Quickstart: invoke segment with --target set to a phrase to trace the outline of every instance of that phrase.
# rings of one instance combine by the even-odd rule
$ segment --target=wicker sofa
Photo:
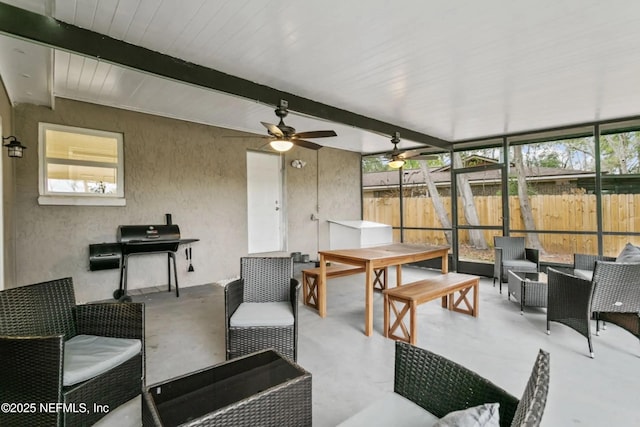
[[[429,351],[401,342],[396,342],[395,359],[394,391],[380,401],[375,402],[340,424],[341,427],[388,425],[421,426],[430,426],[453,412],[488,404],[499,403],[499,423],[501,427],[514,426],[534,427],[539,425],[545,408],[549,382],[549,353],[540,350],[524,392],[520,400],[467,368]]]
[[[141,393],[144,382],[144,305],[140,303],[112,303],[76,305],[72,278],[65,278],[6,290],[0,293],[0,402],[14,406],[13,410],[0,412],[0,426],[84,426],[93,424],[109,412]]]

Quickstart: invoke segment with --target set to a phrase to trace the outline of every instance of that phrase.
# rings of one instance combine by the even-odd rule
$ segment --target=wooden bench
[[[417,327],[416,310],[418,305],[442,297],[442,307],[450,310],[467,314],[478,317],[478,297],[479,277],[467,274],[447,273],[436,277],[415,282],[383,291],[384,295],[384,336],[397,340],[408,342],[415,345],[417,340]],[[473,305],[467,298],[467,294],[473,288]],[[396,317],[394,324],[390,324],[390,313],[392,309]],[[409,311],[409,330],[404,323],[404,318]],[[395,335],[399,328],[403,335]],[[459,293],[458,298],[453,294]],[[460,307],[464,303],[465,307]]]
[[[320,267],[309,269],[302,270],[303,293],[303,301],[305,305],[318,309],[318,296],[319,289],[317,285],[317,280],[320,273]],[[363,267],[341,264],[331,264],[326,267],[326,273],[327,279],[351,275],[361,273],[365,271]],[[374,271],[375,276],[374,281],[374,288],[381,290],[386,289],[387,279],[387,267],[375,270]]]

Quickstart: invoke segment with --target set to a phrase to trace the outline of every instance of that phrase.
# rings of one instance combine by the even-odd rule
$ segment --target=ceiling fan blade
[[[318,150],[322,148],[322,146],[313,142],[308,141],[296,138],[292,138],[290,141],[296,145],[301,147],[310,149],[314,150]]]
[[[284,134],[276,125],[264,122],[261,122],[262,125],[266,127],[271,135],[278,137],[284,137]]]
[[[405,159],[409,159],[410,158],[416,160],[432,160],[437,158],[437,155],[425,153],[424,154],[423,150],[417,149],[413,150],[408,150],[401,153],[400,154],[401,157]]]
[[[438,159],[438,155],[434,154],[418,154],[420,155],[412,156],[411,159],[416,160],[436,160]]]
[[[325,130],[321,131],[313,131],[296,133],[296,134],[292,136],[295,138],[314,138],[333,137],[337,136],[336,132],[332,130]]]

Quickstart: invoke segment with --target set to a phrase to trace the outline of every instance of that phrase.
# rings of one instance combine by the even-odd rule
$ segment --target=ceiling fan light
[[[401,159],[394,159],[388,163],[388,165],[390,168],[397,169],[401,168],[405,163],[405,161]]]
[[[287,151],[293,147],[293,143],[289,141],[277,139],[270,142],[270,146],[275,150],[280,152],[284,152]]]

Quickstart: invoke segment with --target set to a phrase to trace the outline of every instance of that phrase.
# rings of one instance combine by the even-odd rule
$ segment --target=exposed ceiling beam
[[[238,96],[269,105],[278,105],[281,99],[287,99],[297,112],[362,129],[388,135],[399,132],[405,139],[449,150],[452,143],[432,136],[315,101],[202,66],[131,44],[39,14],[15,7],[4,3],[0,3],[0,33],[55,48],[79,54],[177,81]]]

